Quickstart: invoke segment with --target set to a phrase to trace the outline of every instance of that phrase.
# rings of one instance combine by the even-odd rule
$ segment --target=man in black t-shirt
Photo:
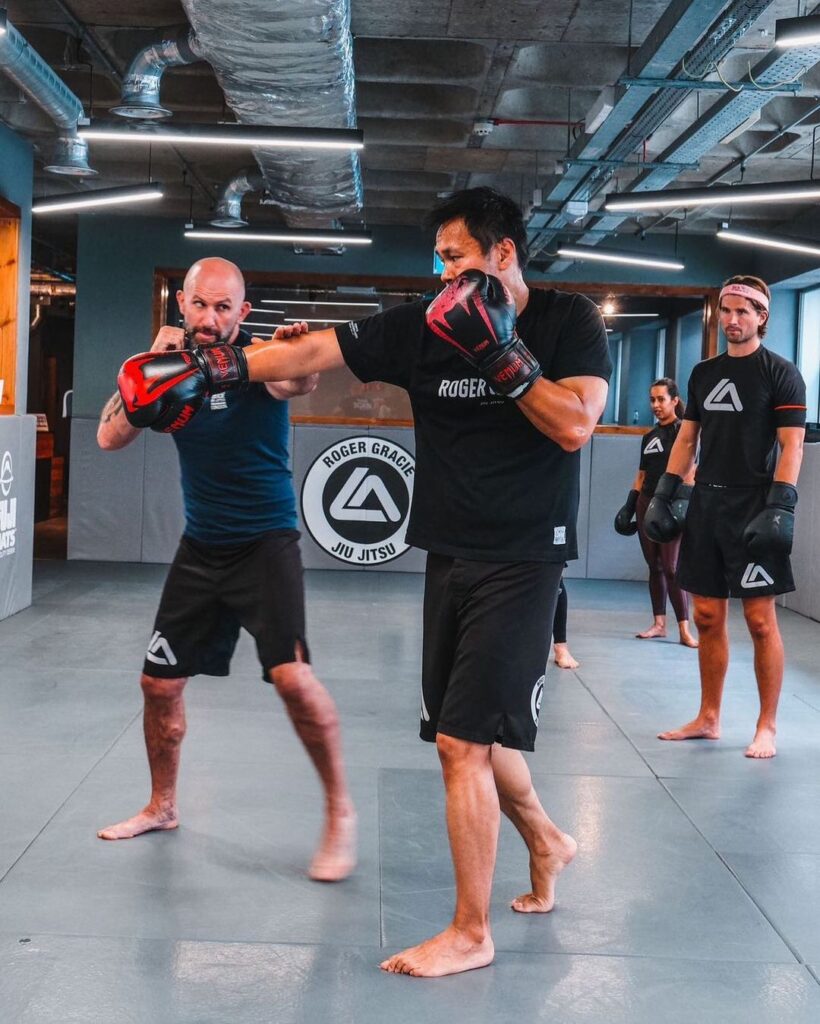
[[[690,377],[688,401],[681,429],[645,518],[646,531],[676,531],[681,517],[670,504],[681,477],[693,469],[698,440],[701,446],[695,486],[685,521],[678,573],[680,585],[694,595],[694,617],[699,633],[699,657],[702,697],[697,717],[679,729],[658,734],[662,740],[719,739],[722,691],[729,657],[727,626],[728,597],[740,598],[754,646],[754,661],[760,698],[760,712],[753,740],[745,752],[750,758],[769,758],[775,755],[776,714],[784,668],[783,648],[775,612],[775,596],[795,590],[789,561],[805,426],[805,384],[795,365],[760,344],[768,326],[770,295],[767,285],[756,277],[731,277],[720,291],[719,320],[727,340],[728,352],[697,364]]]
[[[576,523],[579,495],[580,454],[604,408],[611,367],[605,330],[598,308],[581,295],[528,288],[522,275],[529,254],[521,210],[509,199],[486,187],[456,192],[434,209],[431,220],[447,286],[426,310],[424,302],[407,303],[362,320],[280,343],[259,344],[244,350],[250,380],[286,379],[347,365],[361,381],[380,380],[407,389],[413,410],[416,441],[415,483],[406,541],[429,551],[425,585],[421,736],[437,745],[446,788],[448,829],[456,879],[456,907],[452,923],[441,933],[382,962],[385,971],[432,977],[483,967],[493,960],[489,908],[501,810],[511,819],[530,849],[531,890],[513,901],[513,910],[526,913],[552,910],[556,877],[575,855],[576,842],[553,824],[540,805],[521,751],[533,749],[549,648],[549,629],[564,563],[577,557]]]

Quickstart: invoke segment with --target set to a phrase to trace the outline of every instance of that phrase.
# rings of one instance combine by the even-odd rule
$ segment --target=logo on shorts
[[[704,409],[711,411],[735,411],[739,412],[744,409],[736,387],[728,378],[722,378],[706,398],[704,402]]]
[[[655,437],[649,442],[643,450],[643,454],[663,453],[664,448],[660,437]]]
[[[531,696],[531,711],[534,724],[538,727],[541,706],[544,692],[545,677],[543,674],[535,683]]]
[[[177,664],[177,660],[168,641],[159,631],[155,631],[150,640],[146,654],[146,659],[156,664],[163,665],[173,666]]]
[[[403,554],[408,548],[404,538],[411,501],[415,463],[412,453],[391,441],[373,436],[355,436],[331,445],[316,458],[306,474],[301,491],[302,514],[306,527],[317,544],[339,561],[357,565],[375,565],[389,562]]]
[[[430,723],[430,715],[425,703],[423,689],[422,687],[421,698],[421,703],[420,716],[424,722]]]
[[[749,563],[744,572],[741,581],[741,587],[748,589],[773,585],[774,581],[765,569],[761,566],[754,563]]]
[[[227,396],[225,392],[221,392],[211,396],[210,403],[210,407],[211,411],[222,410],[227,409]]]

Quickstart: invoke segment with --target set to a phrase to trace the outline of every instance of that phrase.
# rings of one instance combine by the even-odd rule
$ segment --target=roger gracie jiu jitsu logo
[[[12,459],[10,451],[5,451],[0,462],[0,558],[13,555],[15,551],[16,541],[16,516],[17,500],[16,496],[10,496],[14,479]]]
[[[319,546],[338,560],[354,565],[376,565],[391,561],[403,554],[408,548],[404,538],[412,494],[415,461],[407,450],[391,441],[373,436],[356,436],[335,443],[320,453],[307,472],[302,486],[301,501],[303,520],[310,534]]]
[[[644,454],[661,453],[664,451],[663,445],[660,437],[655,437],[648,443],[644,449]]]

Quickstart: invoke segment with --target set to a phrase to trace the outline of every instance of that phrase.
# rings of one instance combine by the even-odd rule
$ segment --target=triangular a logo
[[[167,639],[161,635],[160,631],[155,631],[149,643],[146,655],[146,659],[156,664],[173,666],[177,664],[177,660],[173,652]]]
[[[744,409],[736,387],[728,378],[722,378],[712,390],[704,401],[704,409],[711,411],[735,411],[739,412]]]
[[[648,443],[644,449],[644,454],[662,453],[664,450],[660,437],[655,437]]]
[[[359,466],[354,469],[346,482],[342,487],[330,506],[330,515],[338,521],[354,521],[375,523],[396,522],[401,521],[401,513],[381,478],[373,473],[369,475],[366,467]],[[375,508],[363,507],[372,493],[379,507]]]
[[[750,589],[772,585],[774,582],[772,578],[762,566],[754,563],[749,563],[744,572],[741,582],[741,586],[745,589]]]

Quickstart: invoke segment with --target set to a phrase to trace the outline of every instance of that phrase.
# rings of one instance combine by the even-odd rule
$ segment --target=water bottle
[[[639,413],[638,409],[635,409],[633,414],[632,423],[633,425],[637,425],[639,422]]]

